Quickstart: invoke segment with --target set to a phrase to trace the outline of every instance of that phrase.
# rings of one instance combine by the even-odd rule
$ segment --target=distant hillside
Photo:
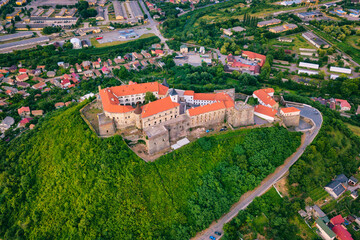
[[[295,151],[300,143],[300,135],[278,127],[230,132],[201,139],[159,159],[154,163],[145,163],[129,150],[120,136],[100,140],[89,129],[80,116],[79,111],[81,104],[68,109],[59,111],[38,125],[39,129],[35,130],[16,139],[9,145],[0,144],[0,237],[7,239],[148,239],[187,239],[229,210],[230,206],[245,192],[251,189]]]

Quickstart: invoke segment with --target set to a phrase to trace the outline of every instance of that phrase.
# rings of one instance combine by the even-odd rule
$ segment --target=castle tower
[[[173,88],[169,90],[169,95],[171,98],[172,102],[174,102],[178,103],[179,101],[179,96],[175,89]]]
[[[142,127],[141,116],[142,110],[139,103],[137,103],[137,105],[134,111],[135,119],[135,124],[138,129],[141,129]]]

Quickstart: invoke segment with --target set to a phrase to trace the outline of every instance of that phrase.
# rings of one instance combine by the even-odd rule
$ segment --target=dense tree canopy
[[[116,238],[129,239],[173,239],[188,238],[205,227],[229,209],[231,205],[245,192],[252,189],[300,146],[300,135],[279,127],[263,128],[230,132],[205,138],[164,156],[152,163],[146,163],[131,152],[120,136],[103,139],[98,138],[87,126],[80,117],[79,110],[83,105],[79,105],[49,114],[43,123],[38,124],[36,129],[15,139],[9,144],[0,144],[0,236],[4,238],[35,239],[78,239],[91,238],[112,239]]]

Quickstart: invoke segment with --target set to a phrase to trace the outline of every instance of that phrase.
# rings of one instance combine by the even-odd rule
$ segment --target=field
[[[355,133],[353,134],[357,134],[355,135],[360,136],[360,127],[349,124],[346,124],[349,129]]]
[[[142,35],[138,38],[134,40],[116,41],[107,43],[99,44],[95,37],[90,39],[91,43],[91,45],[97,48],[99,48],[115,46],[131,42],[141,39],[145,39],[148,38],[153,37],[156,35],[152,33],[147,33]]]
[[[313,189],[309,194],[310,198],[315,202],[319,200],[321,200],[327,197],[328,195],[328,193],[321,187],[320,187]]]
[[[299,50],[299,48],[302,48],[315,49],[314,46],[309,43],[306,39],[301,36],[301,33],[297,33],[299,34],[289,35],[285,37],[288,38],[292,38],[293,40],[294,41],[290,43],[284,42],[280,42],[276,39],[271,39],[269,42],[269,44],[274,45],[285,46],[285,49],[289,49],[297,52],[297,53],[301,52]]]

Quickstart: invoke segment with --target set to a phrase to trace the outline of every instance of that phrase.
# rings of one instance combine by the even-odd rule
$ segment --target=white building
[[[348,68],[335,67],[333,66],[329,68],[331,69],[330,70],[331,72],[335,72],[347,74],[351,74],[352,70]]]
[[[313,69],[319,69],[319,64],[305,63],[307,62],[300,62],[299,65],[299,67],[301,67]]]
[[[73,38],[69,41],[72,43],[73,47],[73,49],[80,49],[82,48],[80,39],[76,38]]]
[[[288,107],[286,108],[282,108],[280,111],[280,115],[283,116],[295,116],[300,115],[300,110],[294,107]]]
[[[313,75],[317,75],[320,74],[316,71],[313,71],[300,69],[298,70],[298,74],[304,74]]]

